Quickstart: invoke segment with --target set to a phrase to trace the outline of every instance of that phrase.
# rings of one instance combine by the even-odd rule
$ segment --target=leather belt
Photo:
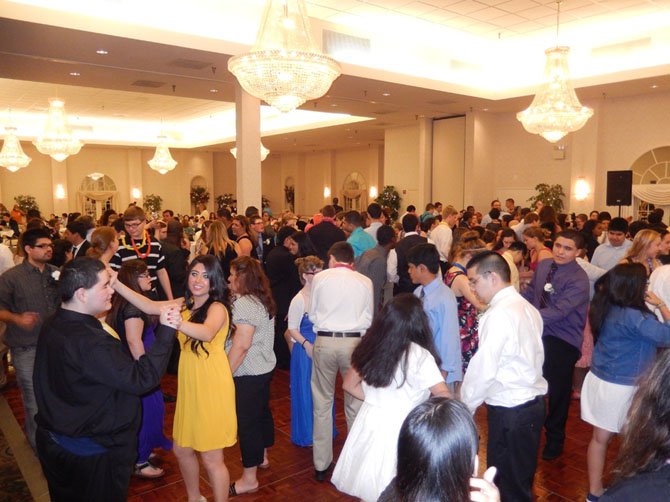
[[[319,336],[331,337],[340,338],[352,338],[361,337],[361,332],[340,332],[322,331],[318,331],[317,334]]]

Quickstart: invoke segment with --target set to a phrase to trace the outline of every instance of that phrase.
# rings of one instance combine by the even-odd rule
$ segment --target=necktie
[[[553,285],[551,285],[551,282],[555,273],[557,269],[557,266],[555,262],[553,262],[547,275],[540,300],[540,308],[546,307],[553,292]],[[550,285],[551,287],[546,286]]]
[[[262,262],[263,260],[263,235],[261,232],[258,236],[257,250],[258,260]]]

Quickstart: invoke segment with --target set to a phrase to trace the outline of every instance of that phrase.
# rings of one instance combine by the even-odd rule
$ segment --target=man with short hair
[[[461,399],[473,413],[482,403],[486,403],[488,427],[487,464],[498,469],[497,483],[503,500],[518,501],[533,501],[532,487],[537,461],[541,429],[545,414],[545,405],[543,397],[547,390],[547,382],[542,375],[544,352],[542,341],[543,322],[540,313],[510,286],[510,268],[500,255],[490,251],[476,255],[466,266],[471,286],[481,302],[490,305],[479,321],[479,349],[470,361],[461,389]]]
[[[578,231],[582,231],[586,222],[587,222],[588,218],[587,214],[582,213],[575,215],[574,224],[574,228]]]
[[[451,393],[455,392],[456,382],[462,381],[462,363],[458,317],[458,309],[455,295],[440,277],[439,253],[434,245],[426,243],[413,246],[407,254],[408,272],[413,284],[418,286],[414,291],[415,296],[421,299],[430,325],[436,350],[442,361],[440,368]]]
[[[233,219],[232,214],[230,210],[225,208],[219,208],[216,213],[219,220],[223,222],[226,227],[228,234],[230,240],[236,241],[236,237],[234,235],[232,231],[232,223]]]
[[[498,217],[503,214],[507,214],[501,211],[501,203],[498,199],[494,199],[496,200],[491,201],[489,213],[485,214],[482,218],[480,224],[483,228],[491,222],[492,218],[490,215],[490,209],[498,209],[499,213]]]
[[[591,260],[591,264],[606,270],[610,270],[622,260],[632,245],[632,241],[628,240],[626,237],[629,227],[628,221],[621,217],[614,217],[610,223],[607,232],[607,239],[596,248]]]
[[[106,331],[97,318],[111,307],[110,275],[101,261],[84,256],[65,265],[60,277],[61,306],[45,324],[38,341],[34,375],[35,390],[39,411],[37,415],[37,450],[52,501],[125,501],[131,475],[137,454],[137,435],[141,421],[141,396],[156,387],[165,371],[176,329],[182,321],[177,306],[162,310],[154,344],[137,360],[127,353],[119,339]]]
[[[174,213],[172,210],[168,209],[162,212],[162,218],[165,223],[167,223],[174,218]]]
[[[431,231],[430,238],[435,245],[439,253],[440,265],[442,276],[446,272],[449,259],[449,255],[453,240],[452,228],[457,224],[458,212],[453,206],[446,206],[443,211],[443,217],[441,222]]]
[[[507,198],[505,202],[505,210],[508,214],[513,215],[514,215],[519,208],[515,205],[515,200],[512,198]]]
[[[396,240],[394,229],[388,225],[383,225],[378,228],[376,236],[378,244],[373,248],[365,252],[360,258],[357,263],[356,270],[370,279],[372,283],[374,299],[373,304],[374,309],[373,314],[375,316],[380,312],[383,305],[385,287],[387,283],[386,267],[388,254],[390,250],[394,245]]]
[[[111,268],[118,271],[124,262],[136,259],[141,259],[146,263],[151,279],[152,288],[160,286],[165,299],[171,300],[173,297],[170,283],[165,266],[165,258],[162,251],[162,247],[159,241],[151,238],[151,233],[145,230],[146,219],[144,211],[139,207],[130,205],[123,214],[125,233],[119,240],[119,248],[109,262]]]
[[[598,214],[598,220],[602,226],[602,231],[601,235],[597,239],[600,244],[604,243],[607,239],[608,232],[610,221],[611,223],[612,218],[610,213],[606,211],[603,211]]]
[[[9,347],[25,411],[25,429],[27,438],[31,446],[35,449],[35,415],[38,411],[33,385],[33,372],[38,335],[44,321],[56,310],[59,301],[57,287],[58,269],[48,263],[53,256],[53,245],[47,230],[42,229],[31,229],[21,235],[21,243],[25,256],[24,261],[3,273],[0,277],[0,321],[6,323],[5,343]]]
[[[394,284],[393,294],[396,295],[403,292],[408,293],[413,293],[415,286],[412,282],[409,276],[406,256],[410,249],[415,245],[427,243],[427,239],[418,234],[419,224],[419,220],[417,216],[413,214],[408,214],[403,217],[402,222],[404,237],[398,241],[395,247],[389,253],[387,261],[387,275],[388,281]]]
[[[519,241],[523,241],[523,233],[527,228],[539,226],[539,217],[536,213],[532,212],[528,212],[520,223],[511,227],[515,232]]]
[[[364,252],[375,247],[377,243],[375,239],[364,231],[362,227],[363,221],[360,212],[351,210],[344,214],[343,230],[348,235],[347,242],[351,245],[354,251],[354,257],[357,258],[361,256]]]
[[[334,219],[336,214],[334,207],[330,205],[327,205],[322,208],[321,213],[323,217],[321,222],[311,227],[307,233],[317,253],[317,256],[324,262],[324,266],[327,266],[328,258],[328,251],[332,245],[338,242],[346,240],[346,236],[342,229],[337,226]]]
[[[72,253],[73,259],[82,256],[86,256],[86,252],[90,247],[90,243],[86,240],[87,228],[83,221],[77,219],[68,223],[63,237],[73,245]]]
[[[577,231],[570,229],[557,234],[553,247],[553,259],[540,261],[531,282],[522,295],[540,311],[544,325],[542,339],[545,351],[543,374],[548,383],[549,392],[548,411],[545,426],[547,441],[542,454],[544,460],[553,460],[562,454],[565,437],[565,429],[572,388],[572,377],[574,366],[580,356],[589,301],[589,282],[587,274],[576,261],[579,250],[583,245],[583,236]]]
[[[333,218],[336,213],[338,213],[344,211],[343,207],[339,205],[339,201],[338,197],[333,197],[332,200],[332,206],[334,210]]]
[[[381,205],[377,203],[370,203],[367,208],[367,212],[370,219],[370,223],[368,227],[363,230],[369,235],[377,242],[377,230],[385,223],[384,216]]]
[[[313,400],[313,456],[316,481],[323,481],[333,459],[332,444],[333,420],[332,411],[337,373],[344,377],[351,367],[351,354],[371,324],[373,313],[373,293],[371,280],[354,270],[354,251],[348,242],[337,242],[328,250],[329,268],[315,275],[312,282],[309,311],[309,318],[313,322],[316,335],[313,352],[313,364],[311,378],[311,385]],[[349,431],[362,402],[348,393],[344,393],[345,413]]]
[[[250,226],[257,236],[256,253],[259,260],[265,270],[266,262],[269,252],[274,248],[274,239],[269,236],[265,233],[265,223],[260,215],[256,214],[250,218]]]

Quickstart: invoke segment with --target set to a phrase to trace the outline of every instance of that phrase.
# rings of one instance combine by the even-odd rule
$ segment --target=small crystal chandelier
[[[304,0],[268,0],[263,15],[255,45],[249,53],[233,57],[228,61],[228,68],[236,77],[246,92],[266,102],[282,112],[290,112],[308,100],[316,99],[324,95],[341,72],[338,63],[334,60],[318,51],[312,41]]]
[[[50,105],[48,115],[46,127],[43,133],[34,143],[40,153],[51,156],[55,160],[61,162],[71,155],[76,155],[84,144],[72,136],[65,114],[63,100],[53,98],[49,100]]]
[[[22,168],[26,167],[31,162],[31,158],[24,153],[19,140],[15,133],[16,129],[13,127],[6,127],[6,133],[3,146],[0,152],[0,166],[7,168],[10,172],[15,172]]]
[[[579,130],[593,114],[593,109],[581,105],[569,80],[569,72],[567,58],[570,48],[557,45],[555,48],[547,49],[545,53],[547,57],[545,72],[546,81],[543,87],[538,91],[529,108],[517,114],[517,118],[528,132],[540,135],[552,143],[559,140],[569,133]],[[557,3],[557,40],[558,36],[560,9],[560,0]]]
[[[158,138],[158,144],[153,158],[148,161],[150,168],[162,174],[165,174],[176,167],[177,163],[171,156],[167,143],[167,137],[161,134]]]
[[[260,147],[260,158],[261,162],[265,160],[270,152],[269,148],[268,150],[261,142]],[[230,151],[234,158],[237,158],[237,147],[232,147]]]

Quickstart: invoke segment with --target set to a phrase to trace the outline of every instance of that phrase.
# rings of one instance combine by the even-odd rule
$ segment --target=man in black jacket
[[[337,242],[346,240],[346,236],[343,230],[336,225],[334,219],[336,212],[332,205],[325,205],[321,211],[323,218],[321,222],[311,227],[307,233],[313,245],[317,252],[318,257],[324,262],[326,269],[328,262],[328,251],[333,244]]]
[[[36,441],[38,454],[48,484],[51,501],[126,501],[129,482],[137,453],[137,434],[141,419],[140,396],[152,390],[158,385],[166,367],[176,329],[181,322],[177,307],[162,310],[155,344],[136,361],[124,350],[119,339],[105,331],[96,316],[110,308],[113,290],[110,285],[110,276],[103,263],[92,258],[82,257],[67,264],[60,275],[61,306],[45,324],[39,337],[35,362],[34,385],[38,408]]]

